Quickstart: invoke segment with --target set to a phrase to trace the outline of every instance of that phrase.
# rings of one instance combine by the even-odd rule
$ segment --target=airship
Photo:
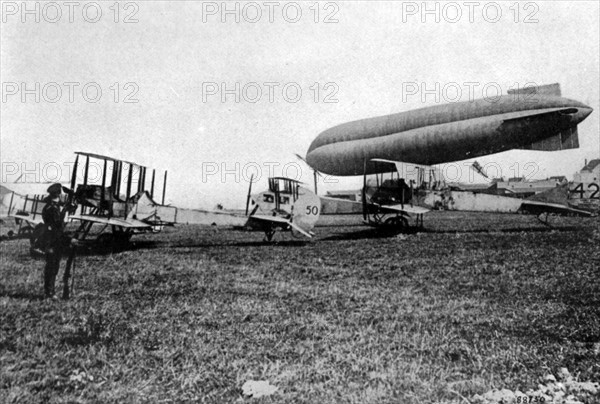
[[[432,165],[468,159],[515,149],[551,151],[579,148],[577,125],[590,115],[593,109],[583,103],[562,97],[559,84],[522,88],[492,99],[482,99],[438,105],[403,112],[344,123],[326,130],[318,135],[311,144],[305,160],[313,169],[326,174],[338,176],[351,176],[384,172],[390,166],[365,163],[374,160],[387,160],[422,165]]]

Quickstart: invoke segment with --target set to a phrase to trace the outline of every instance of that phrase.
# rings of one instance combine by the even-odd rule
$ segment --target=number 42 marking
[[[599,192],[600,194],[600,187],[598,184],[594,183],[590,183],[587,187],[590,191],[594,190],[593,191],[589,198],[592,199],[599,199],[600,197]],[[583,183],[579,183],[574,189],[570,190],[570,193],[575,194],[579,194],[579,198],[583,200],[585,192],[583,188]]]

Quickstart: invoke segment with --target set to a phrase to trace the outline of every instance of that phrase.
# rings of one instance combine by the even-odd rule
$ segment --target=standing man
[[[45,252],[46,264],[44,270],[44,290],[46,298],[56,299],[55,290],[55,280],[59,270],[62,251],[63,228],[64,226],[59,203],[62,190],[61,184],[55,183],[47,189],[48,195],[45,199],[46,204],[43,209],[42,216],[45,226],[45,233],[44,237],[46,241],[45,248]]]

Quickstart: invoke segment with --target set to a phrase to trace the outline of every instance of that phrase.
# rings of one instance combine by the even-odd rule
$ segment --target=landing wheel
[[[127,247],[133,234],[131,231],[117,226],[112,226],[113,247],[116,249],[123,249]]]
[[[276,230],[272,229],[265,231],[265,240],[269,242],[271,242],[272,241],[274,236],[276,232]]]
[[[402,230],[406,230],[408,227],[408,221],[405,217],[399,216],[395,216],[397,217],[392,217],[385,220],[384,225],[385,226],[391,229],[402,231]]]
[[[113,233],[115,243],[117,243],[117,245],[124,246],[128,244],[131,238],[132,234],[131,232],[127,231],[123,231],[121,232]]]
[[[127,231],[115,231],[100,234],[97,238],[96,241],[98,245],[101,249],[110,250],[117,250],[125,248],[128,244],[130,240],[132,234]]]
[[[547,212],[542,212],[544,213],[540,213],[537,217],[538,221],[539,221],[543,224],[548,227],[552,227],[550,220],[551,218],[556,216],[557,215]]]
[[[32,234],[35,230],[30,226],[25,226],[18,230],[18,235],[23,236],[31,236]],[[40,226],[45,226],[42,224],[38,224],[36,227],[36,229]]]
[[[96,241],[98,245],[101,249],[107,249],[105,250],[111,249],[114,247],[115,243],[115,239],[112,233],[102,233],[97,237]]]

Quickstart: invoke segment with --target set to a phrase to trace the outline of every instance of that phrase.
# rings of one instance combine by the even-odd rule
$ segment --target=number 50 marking
[[[306,209],[306,214],[309,215],[317,215],[319,212],[319,207],[317,206],[307,206]]]

